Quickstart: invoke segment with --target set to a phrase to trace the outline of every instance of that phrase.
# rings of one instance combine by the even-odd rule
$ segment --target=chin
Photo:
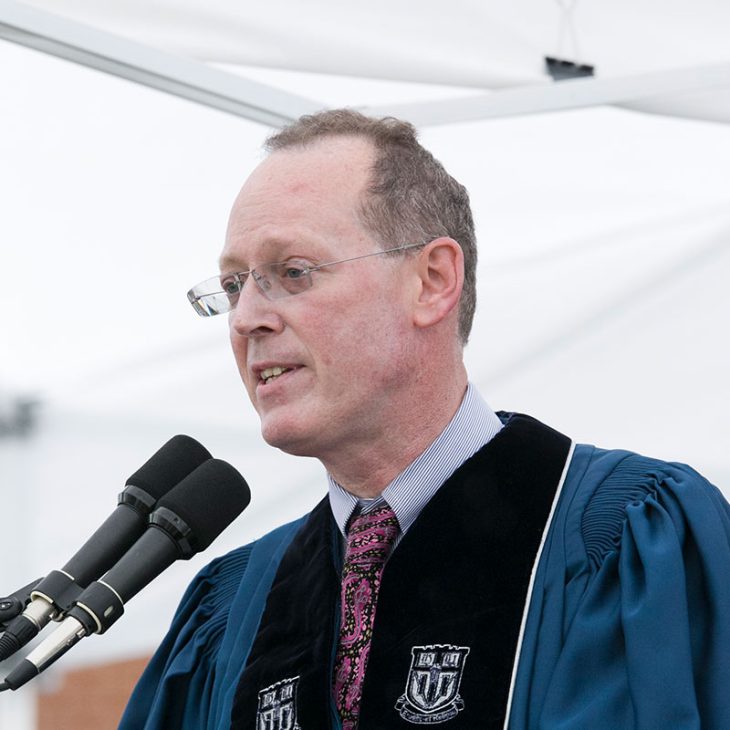
[[[261,426],[261,434],[266,443],[287,453],[298,456],[315,456],[315,448],[311,429],[305,429],[302,424],[290,423],[283,423],[277,419],[262,419]]]

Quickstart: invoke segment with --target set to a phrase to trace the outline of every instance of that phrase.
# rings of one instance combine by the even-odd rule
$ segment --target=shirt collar
[[[447,426],[425,451],[419,456],[385,488],[380,496],[370,500],[360,499],[348,492],[328,474],[329,496],[332,511],[341,533],[345,536],[348,521],[357,507],[365,513],[386,502],[395,512],[402,534],[406,532],[435,493],[457,468],[493,438],[502,427],[500,420],[471,383],[469,383],[459,408]]]

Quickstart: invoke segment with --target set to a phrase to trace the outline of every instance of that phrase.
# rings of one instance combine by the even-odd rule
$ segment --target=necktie
[[[356,730],[358,721],[363,681],[367,664],[378,595],[384,564],[391,551],[399,529],[397,519],[391,508],[386,504],[368,513],[357,516],[350,525],[341,583],[341,622],[338,648],[335,663],[334,694],[336,705],[343,723],[343,730]]]

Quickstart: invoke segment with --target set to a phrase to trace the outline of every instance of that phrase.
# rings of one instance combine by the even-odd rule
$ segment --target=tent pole
[[[433,101],[371,106],[361,109],[366,113],[377,116],[390,115],[407,119],[417,126],[437,125],[550,112],[604,105],[631,104],[631,108],[641,111],[642,103],[665,101],[667,110],[670,114],[672,99],[688,93],[723,90],[730,92],[730,62],[710,66],[679,69],[615,78],[594,77],[550,82],[464,97]]]
[[[0,0],[0,38],[16,43],[171,94],[272,127],[280,127],[304,114],[320,110],[324,105],[310,99],[228,73],[194,60],[176,56],[112,34],[9,0]]]

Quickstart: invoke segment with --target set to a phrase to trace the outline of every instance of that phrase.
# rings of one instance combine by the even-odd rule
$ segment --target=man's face
[[[363,456],[411,414],[398,412],[399,395],[416,374],[417,363],[408,356],[413,329],[408,307],[412,289],[406,283],[414,261],[404,257],[378,256],[337,265],[312,273],[313,288],[287,298],[268,301],[249,277],[230,316],[230,337],[237,364],[251,400],[260,417],[265,441],[290,453],[320,457],[324,461],[352,450]],[[221,264],[222,273],[246,270],[266,263],[291,259],[315,265],[379,251],[380,246],[363,226],[357,213],[375,153],[366,141],[350,138],[325,139],[309,147],[275,152],[261,164],[245,184],[233,208]],[[265,381],[273,368],[284,368],[284,373]],[[388,242],[393,247],[409,242]]]

